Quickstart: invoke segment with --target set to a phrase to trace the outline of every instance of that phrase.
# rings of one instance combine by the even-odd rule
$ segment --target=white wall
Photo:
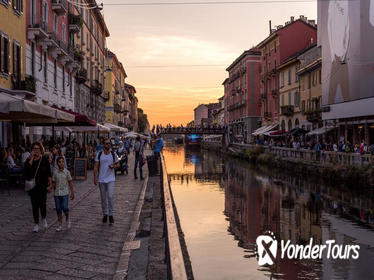
[[[36,80],[36,89],[37,103],[42,104],[42,100],[47,101],[49,106],[55,105],[74,111],[74,83],[74,77],[73,75],[71,86],[69,83],[69,76],[67,72],[65,72],[65,92],[62,91],[62,68],[57,65],[57,89],[54,88],[54,63],[48,59],[48,66],[47,83],[44,83],[44,63],[41,69],[40,61],[41,53],[36,50],[35,53],[35,67],[34,76]],[[26,75],[32,75],[31,56],[31,47],[28,43],[26,46]],[[70,96],[70,87],[72,87],[72,93]]]

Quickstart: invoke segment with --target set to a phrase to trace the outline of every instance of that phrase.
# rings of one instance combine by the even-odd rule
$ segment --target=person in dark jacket
[[[33,216],[35,224],[33,231],[38,233],[39,229],[39,208],[42,219],[42,224],[45,230],[48,226],[46,219],[46,204],[48,188],[52,185],[52,177],[50,164],[48,158],[44,157],[44,149],[43,145],[39,142],[35,142],[32,146],[32,151],[29,158],[25,161],[24,171],[25,179],[28,180],[35,178],[35,187],[27,193],[31,196],[30,197],[32,206]]]

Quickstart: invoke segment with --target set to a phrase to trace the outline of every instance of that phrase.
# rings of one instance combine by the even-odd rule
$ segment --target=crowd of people
[[[25,189],[30,197],[34,222],[33,232],[38,232],[40,228],[40,216],[43,229],[49,228],[46,219],[47,211],[46,203],[48,193],[53,193],[58,221],[57,231],[62,231],[63,213],[65,217],[67,230],[71,227],[69,215],[69,199],[73,200],[75,196],[71,168],[70,160],[76,157],[88,159],[88,163],[94,170],[94,184],[99,186],[101,197],[101,205],[103,217],[102,221],[105,223],[109,220],[110,225],[114,223],[113,213],[114,205],[114,193],[115,171],[119,168],[125,168],[127,173],[128,164],[127,160],[130,153],[134,152],[134,179],[138,179],[138,170],[140,179],[144,180],[142,167],[145,163],[144,152],[147,145],[154,150],[154,155],[158,157],[164,144],[160,135],[153,141],[139,137],[134,138],[101,138],[96,141],[92,141],[87,144],[79,144],[76,140],[47,138],[43,136],[41,140],[32,144],[28,137],[12,144],[7,148],[0,148],[0,159],[10,172],[23,175],[25,182]],[[119,162],[125,158],[125,162]]]

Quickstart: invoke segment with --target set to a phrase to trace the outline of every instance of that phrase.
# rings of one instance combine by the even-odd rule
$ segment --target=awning
[[[65,109],[59,108],[57,106],[53,106],[51,107],[62,112],[64,112],[70,114],[74,116],[74,120],[73,120],[67,124],[63,124],[66,126],[95,126],[96,124],[96,122],[85,115],[70,111]]]
[[[0,94],[0,120],[10,121],[14,121],[30,123],[34,123],[43,122],[52,124],[57,122],[56,117],[56,110],[48,106],[40,104],[27,100],[17,97],[6,94]]]
[[[304,134],[308,133],[308,131],[304,129],[297,127],[288,132],[289,135],[293,136],[302,135],[306,135]]]
[[[278,125],[278,123],[273,123],[273,124],[266,126],[261,127],[253,132],[252,135],[257,136],[257,135],[261,135],[276,128]]]
[[[72,114],[62,111],[58,109],[55,109],[56,114],[56,118],[58,122],[63,122],[61,123],[69,122],[71,122],[70,123],[75,121],[75,116]]]
[[[72,132],[101,132],[106,133],[110,132],[110,129],[106,127],[105,126],[100,124],[96,124],[95,126],[69,126],[68,128],[72,130]]]
[[[278,130],[274,131],[269,131],[264,133],[264,135],[265,135],[272,137],[277,137],[282,136],[287,132],[284,130]]]
[[[129,129],[125,128],[109,123],[105,123],[104,126],[108,127],[110,130],[111,131],[123,132],[127,132],[128,130]]]
[[[334,129],[336,127],[320,127],[322,128],[318,128],[314,130],[313,130],[306,134],[307,136],[320,135],[324,134]]]
[[[131,132],[127,132],[124,136],[126,138],[135,138],[139,136],[140,137],[144,137],[144,138],[146,137],[133,131],[129,131]]]

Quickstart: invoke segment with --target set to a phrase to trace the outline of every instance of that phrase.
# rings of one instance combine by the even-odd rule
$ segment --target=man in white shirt
[[[103,217],[103,223],[106,223],[109,215],[109,219],[110,225],[114,223],[113,213],[114,203],[114,192],[115,172],[115,168],[119,168],[119,163],[118,159],[117,154],[111,151],[111,143],[110,139],[105,139],[104,144],[104,150],[96,155],[94,170],[94,183],[96,186],[98,182],[99,184],[101,196],[101,202]]]

